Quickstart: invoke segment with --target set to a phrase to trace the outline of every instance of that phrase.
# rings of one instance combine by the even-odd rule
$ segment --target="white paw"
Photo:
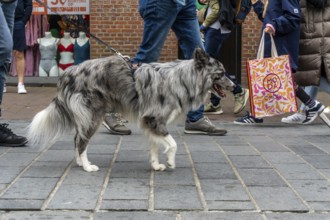
[[[152,164],[152,168],[156,171],[164,171],[166,168],[167,167],[163,164]]]
[[[83,169],[88,172],[92,172],[100,170],[99,169],[99,167],[95,165],[90,165],[90,164],[86,166],[83,166]]]
[[[166,166],[167,164],[167,167],[171,169],[175,169],[176,166],[174,161],[167,161]]]

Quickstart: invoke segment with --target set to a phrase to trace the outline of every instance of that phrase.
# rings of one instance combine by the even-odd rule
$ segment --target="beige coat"
[[[300,3],[303,16],[302,17],[300,42],[299,57],[298,72],[294,74],[295,82],[302,86],[307,86],[312,85],[319,86],[321,74],[325,76],[329,83],[330,81],[330,1],[328,0],[324,8],[318,9],[305,1],[307,0],[301,0]]]

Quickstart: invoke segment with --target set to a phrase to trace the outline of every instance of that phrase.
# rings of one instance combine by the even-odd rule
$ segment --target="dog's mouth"
[[[225,97],[226,96],[225,92],[224,92],[222,87],[217,84],[213,84],[213,88],[212,86],[214,92],[215,92],[217,96],[221,97]]]

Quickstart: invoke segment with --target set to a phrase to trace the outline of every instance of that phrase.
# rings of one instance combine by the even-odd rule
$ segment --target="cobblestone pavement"
[[[69,133],[52,146],[30,146],[22,148],[12,148],[0,147],[0,219],[30,220],[52,219],[56,220],[73,219],[105,220],[114,219],[145,219],[198,220],[202,219],[217,220],[330,220],[330,129],[318,121],[310,126],[285,125],[273,119],[261,125],[245,126],[234,125],[231,121],[232,117],[225,114],[212,122],[227,129],[228,135],[221,137],[183,134],[183,123],[168,128],[178,144],[178,151],[176,161],[177,169],[160,172],[151,171],[149,163],[148,144],[141,131],[134,124],[128,124],[134,134],[127,136],[110,135],[103,126],[92,139],[89,146],[89,159],[101,168],[98,172],[86,173],[74,163],[73,133]],[[16,118],[6,120],[15,133],[23,135],[30,120],[17,113]],[[44,92],[43,88],[30,88],[31,95],[21,102],[22,106],[36,92]],[[29,109],[33,112],[48,103],[39,103],[37,108],[32,105]],[[50,89],[45,95],[52,99],[55,90]],[[11,105],[7,102],[5,109],[10,109]],[[165,155],[161,153],[161,160],[165,161]],[[6,94],[7,99],[12,95]]]

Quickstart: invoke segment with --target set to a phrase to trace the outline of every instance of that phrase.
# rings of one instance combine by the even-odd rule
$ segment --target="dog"
[[[45,109],[37,113],[28,127],[27,137],[31,144],[43,143],[52,144],[64,134],[75,129],[76,133],[74,138],[75,146],[75,160],[86,172],[97,171],[98,167],[89,162],[87,155],[87,146],[90,139],[98,129],[109,109],[121,113],[130,120],[134,119],[150,141],[151,167],[157,171],[164,171],[166,167],[174,169],[177,144],[168,131],[166,126],[177,118],[185,115],[191,110],[198,109],[205,99],[210,89],[217,94],[221,88],[232,91],[235,84],[224,75],[225,70],[221,62],[207,55],[201,48],[194,50],[193,59],[189,60],[179,60],[171,62],[143,64],[133,74],[129,64],[118,55],[86,61],[79,65],[68,68],[58,81],[56,97],[52,101]],[[158,155],[159,145],[164,146],[167,157],[167,164],[159,164]]]

